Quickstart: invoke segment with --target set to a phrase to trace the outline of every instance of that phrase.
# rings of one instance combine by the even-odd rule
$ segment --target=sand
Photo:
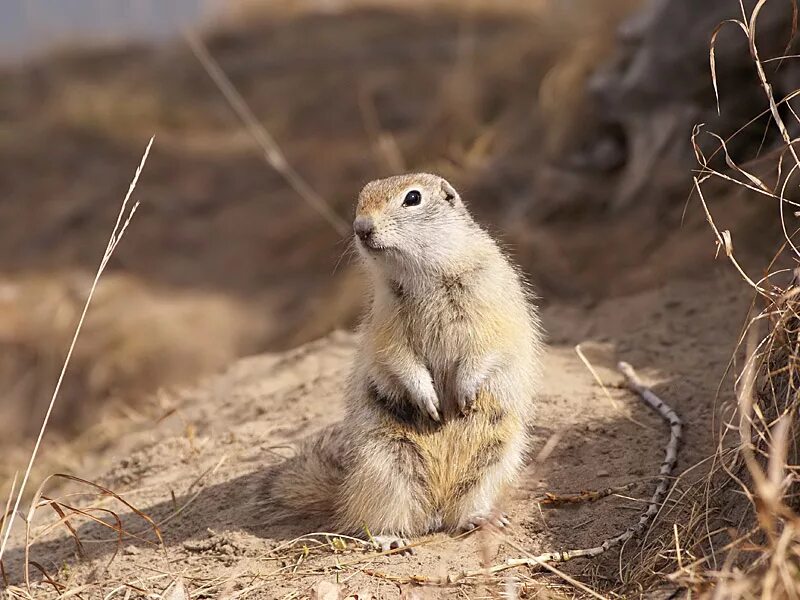
[[[64,590],[80,590],[83,597],[123,596],[129,589],[135,595],[172,593],[177,580],[192,598],[346,597],[479,597],[497,594],[513,573],[526,593],[543,597],[580,592],[557,575],[520,568],[486,582],[474,577],[455,586],[417,585],[411,579],[443,577],[530,552],[592,546],[635,522],[652,491],[669,432],[659,417],[626,388],[614,365],[619,359],[632,363],[649,386],[676,409],[686,424],[677,472],[686,471],[713,453],[716,407],[728,398],[717,396],[750,302],[739,280],[718,275],[713,280],[669,283],[658,289],[595,304],[548,306],[542,314],[550,338],[537,418],[531,425],[535,441],[530,460],[515,490],[502,501],[514,524],[504,533],[483,532],[457,539],[440,533],[422,539],[413,556],[383,556],[349,545],[345,548],[312,540],[281,548],[292,537],[312,532],[303,521],[279,530],[264,526],[253,489],[266,468],[288,457],[297,441],[341,417],[343,386],[356,343],[353,333],[338,332],[285,353],[266,354],[240,360],[221,373],[161,398],[163,417],[120,434],[93,472],[77,473],[112,490],[159,524],[165,546],[157,545],[149,523],[111,496],[67,496],[69,491],[97,492],[86,486],[62,488],[56,494],[69,505],[111,508],[120,515],[126,531],[136,533],[118,542],[115,531],[77,517],[74,522],[86,557],[79,558],[74,540],[64,526],[46,527],[58,518],[45,508],[37,511],[30,554]],[[638,563],[641,540],[633,540],[621,555],[618,548],[593,561],[575,561],[559,567],[583,583],[608,590],[624,590]],[[606,488],[636,482],[635,486],[621,495],[575,506],[547,508],[537,502],[545,492],[564,493]],[[11,583],[21,584],[25,528],[18,521],[4,565]],[[36,597],[54,595],[54,590],[32,566],[31,576]],[[577,343],[606,386],[605,392],[574,351]],[[670,529],[676,517],[667,512],[648,536]],[[701,476],[702,464],[683,477],[687,480]],[[95,516],[113,524],[109,513],[94,512]]]

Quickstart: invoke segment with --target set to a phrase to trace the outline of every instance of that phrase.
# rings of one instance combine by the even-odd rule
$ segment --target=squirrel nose
[[[363,241],[365,241],[371,237],[374,231],[374,223],[371,218],[362,215],[356,218],[353,224],[355,234]]]

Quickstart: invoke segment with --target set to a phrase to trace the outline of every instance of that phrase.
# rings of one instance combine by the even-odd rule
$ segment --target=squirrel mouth
[[[372,239],[360,239],[360,244],[364,247],[369,251],[374,252],[380,252],[384,251],[388,248],[376,242]]]

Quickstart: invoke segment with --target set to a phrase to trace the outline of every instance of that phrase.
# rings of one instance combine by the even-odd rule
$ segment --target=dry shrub
[[[729,155],[732,137],[725,139],[696,127],[693,142],[699,165],[694,190],[717,240],[718,254],[725,255],[754,294],[753,313],[749,316],[731,365],[737,402],[722,409],[718,453],[710,459],[709,474],[695,485],[677,485],[673,493],[679,500],[666,512],[676,526],[644,549],[642,564],[636,567],[640,580],[651,574],[665,575],[690,589],[713,598],[800,598],[800,527],[798,430],[800,333],[800,272],[792,269],[800,255],[795,244],[796,228],[788,223],[798,205],[789,192],[798,183],[794,173],[800,166],[792,131],[797,131],[800,120],[790,104],[797,92],[786,98],[774,98],[770,81],[782,63],[795,59],[759,55],[755,32],[759,15],[767,0],[761,0],[739,20],[723,25],[746,35],[757,78],[754,83],[763,89],[765,112],[754,117],[769,118],[768,130],[777,131],[778,146],[746,157]],[[744,193],[776,202],[785,238],[763,277],[752,277],[736,259],[731,231],[719,229],[705,196],[722,195],[725,188],[730,193]],[[759,121],[755,118],[734,135],[752,135]],[[797,10],[787,4],[785,17],[796,25]],[[711,41],[711,67],[715,79],[713,54],[716,32]]]
[[[746,327],[749,348],[736,381],[737,401],[727,408],[714,467],[704,481],[685,492],[674,513],[682,515],[670,545],[664,538],[649,547],[649,568],[662,573],[682,585],[713,598],[800,598],[798,579],[800,571],[800,518],[798,498],[798,434],[797,411],[799,406],[797,360],[800,343],[800,321],[797,280],[785,287],[770,286],[770,297],[763,309]],[[768,333],[756,343],[759,320],[768,321]]]
[[[768,334],[750,351],[739,379],[738,404],[734,424],[738,421],[737,444],[730,459],[724,460],[723,467],[730,480],[730,489],[722,513],[732,526],[728,533],[733,541],[726,557],[725,565],[717,577],[719,597],[798,598],[800,594],[797,578],[800,571],[800,518],[798,496],[800,454],[798,454],[798,410],[800,406],[798,360],[800,348],[799,281],[796,276],[787,287],[774,286],[760,316],[768,321]]]

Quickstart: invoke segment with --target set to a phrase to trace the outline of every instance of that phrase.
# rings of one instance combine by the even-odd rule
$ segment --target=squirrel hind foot
[[[410,543],[407,539],[395,536],[387,535],[372,536],[372,541],[376,549],[382,552],[388,552],[394,550],[398,551],[392,554],[414,554],[414,549],[410,547]]]
[[[463,532],[469,532],[477,529],[486,527],[503,529],[511,524],[507,514],[494,510],[487,512],[480,512],[474,513],[465,518],[459,528]]]

